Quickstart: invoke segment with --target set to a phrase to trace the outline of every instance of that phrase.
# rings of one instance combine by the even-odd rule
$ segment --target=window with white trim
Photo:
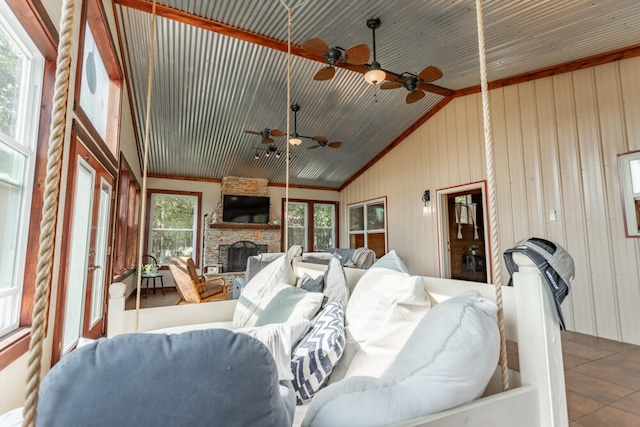
[[[356,248],[364,247],[373,250],[378,258],[384,255],[387,251],[386,218],[386,198],[381,198],[364,202],[352,204],[348,206],[349,218],[349,248]]]
[[[192,257],[197,264],[197,254],[199,229],[198,224],[200,201],[200,196],[192,193],[187,194],[173,193],[156,193],[152,192],[150,200],[150,215],[148,247],[147,253],[153,255],[160,265],[169,265],[171,257]]]
[[[6,3],[2,0],[0,4],[0,201],[0,283],[0,337],[7,334],[18,328],[19,322],[31,202],[34,174],[40,101],[42,90],[44,59],[28,35]]]
[[[627,237],[640,237],[640,151],[637,151],[619,155],[619,163],[624,216],[626,233]]]

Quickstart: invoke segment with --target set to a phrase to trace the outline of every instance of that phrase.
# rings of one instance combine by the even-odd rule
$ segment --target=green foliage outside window
[[[151,224],[152,228],[150,253],[157,258],[160,265],[168,265],[172,256],[192,256],[195,244],[195,222],[196,198],[192,196],[166,195],[155,194],[152,200],[152,213]]]
[[[23,56],[4,31],[0,27],[0,132],[15,138],[18,109],[20,97],[20,87],[23,71]]]

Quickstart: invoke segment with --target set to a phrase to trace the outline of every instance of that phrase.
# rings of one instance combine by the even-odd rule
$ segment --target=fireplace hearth
[[[267,245],[258,244],[244,240],[235,242],[229,245],[219,245],[219,249],[218,259],[223,272],[240,272],[245,271],[247,259],[251,256],[263,253],[268,252]]]

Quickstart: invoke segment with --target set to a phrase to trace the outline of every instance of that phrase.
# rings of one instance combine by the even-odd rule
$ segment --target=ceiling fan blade
[[[415,90],[413,91],[408,93],[406,97],[406,103],[409,104],[416,102],[425,97],[425,93],[423,91],[419,90]]]
[[[321,55],[329,50],[329,46],[322,40],[318,38],[313,38],[308,40],[307,40],[302,44],[302,48],[307,51],[314,54]]]
[[[445,88],[432,84],[427,83],[417,84],[417,88],[422,90],[440,95],[444,96],[448,96],[452,94],[453,94],[453,90]]]
[[[262,144],[270,144],[274,142],[274,140],[270,138],[265,138],[263,139],[262,140]]]
[[[380,85],[380,89],[382,90],[395,89],[400,88],[403,86],[402,83],[395,81],[386,81]]]
[[[319,145],[315,145],[307,147],[307,149],[315,149],[319,147]]]
[[[281,137],[285,135],[284,132],[278,129],[274,129],[270,131],[271,136],[277,137]]]
[[[319,81],[329,80],[333,78],[335,74],[335,68],[333,67],[324,67],[318,71],[315,75],[313,79]]]
[[[398,81],[401,83],[404,81],[404,80],[405,79],[400,76],[385,70],[382,71],[385,71],[385,80],[388,81]]]
[[[326,137],[322,136],[316,136],[312,137],[313,140],[320,143],[325,143],[329,140]]]
[[[422,70],[418,76],[418,78],[424,82],[431,82],[440,79],[443,75],[442,71],[438,68],[434,66],[429,66]]]
[[[248,130],[244,130],[244,132],[250,134],[258,135],[261,133],[254,131]]]
[[[332,148],[339,148],[342,144],[343,143],[339,141],[335,141],[328,144],[327,145]]]
[[[346,57],[346,62],[357,65],[362,65],[367,64],[371,55],[368,45],[364,44],[360,44],[350,48],[345,51]]]

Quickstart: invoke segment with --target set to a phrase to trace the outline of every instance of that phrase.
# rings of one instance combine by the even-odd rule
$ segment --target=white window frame
[[[294,205],[304,205],[304,215],[303,213],[304,222],[302,226],[294,226],[287,222],[289,229],[298,229],[303,229],[304,242],[302,246],[304,252],[308,252],[308,232],[309,226],[308,222],[309,210],[309,203],[300,201],[289,201],[287,207],[287,217],[289,210],[289,206]],[[289,236],[291,236],[290,230],[289,231]]]
[[[190,230],[193,234],[193,242],[192,240],[193,250],[191,256],[195,263],[197,264],[198,243],[199,223],[199,200],[198,196],[191,194],[185,194],[166,192],[156,192],[150,191],[150,198],[149,221],[148,228],[147,253],[151,253],[153,238],[153,232],[158,230],[167,231],[185,231]],[[178,197],[193,200],[194,207],[193,220],[193,225],[191,229],[152,228],[155,206],[155,198],[160,196],[163,197]],[[167,265],[169,264],[163,263],[159,260],[159,265]]]
[[[618,156],[619,163],[620,177],[624,218],[626,237],[640,237],[640,227],[638,223],[638,216],[636,212],[636,204],[640,204],[640,166],[640,151],[633,151],[635,152],[625,153]]]
[[[313,209],[312,215],[313,221],[312,227],[313,229],[313,237],[314,251],[318,251],[318,248],[316,246],[316,230],[331,230],[331,237],[333,243],[334,241],[334,247],[336,244],[336,209],[337,211],[335,203],[330,203],[314,202],[311,206]],[[315,225],[315,206],[327,206],[331,207],[332,211],[332,219],[330,227],[320,227]]]
[[[18,329],[26,260],[29,221],[35,169],[36,151],[40,108],[44,71],[44,58],[4,0],[0,0],[0,24],[9,37],[20,47],[28,62],[22,72],[21,91],[16,126],[15,139],[0,132],[0,142],[9,149],[24,157],[24,174],[20,181],[11,180],[8,175],[0,173],[0,181],[7,186],[21,189],[19,205],[10,210],[18,215],[17,231],[15,245],[13,250],[14,256],[4,257],[0,265],[0,275],[10,278],[11,284],[9,288],[0,289],[0,313],[7,318],[0,319],[0,338]],[[2,245],[7,244],[6,238]]]
[[[386,197],[382,197],[375,199],[369,200],[348,205],[347,211],[348,215],[347,222],[348,220],[349,240],[351,240],[351,235],[364,235],[364,247],[369,248],[368,239],[368,235],[371,233],[384,233],[385,240],[384,245],[384,250],[386,254],[388,251],[388,235],[387,230],[388,216],[387,201]],[[380,229],[368,229],[368,216],[367,207],[370,205],[374,205],[382,203],[384,207],[384,227]],[[363,210],[363,230],[351,230],[351,217],[350,213],[352,209],[360,208],[361,206]],[[349,241],[349,247],[352,245]]]

